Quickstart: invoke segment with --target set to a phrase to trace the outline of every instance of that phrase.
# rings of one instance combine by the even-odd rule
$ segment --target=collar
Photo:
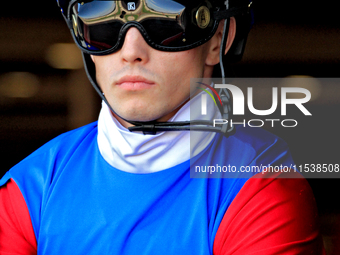
[[[113,167],[122,171],[132,173],[143,174],[156,172],[170,168],[186,161],[202,152],[211,142],[217,133],[212,132],[182,131],[171,131],[158,133],[155,135],[145,135],[140,132],[131,132],[120,124],[116,118],[111,113],[107,104],[103,102],[98,121],[98,135],[97,139],[100,152],[104,159]],[[207,100],[209,113],[203,117],[198,110],[196,114],[190,112],[190,107],[196,107],[201,108],[200,96],[198,95],[182,106],[176,114],[170,121],[186,121],[191,119],[206,120],[208,116],[213,116],[209,119],[220,118],[220,113],[215,109],[213,100]]]

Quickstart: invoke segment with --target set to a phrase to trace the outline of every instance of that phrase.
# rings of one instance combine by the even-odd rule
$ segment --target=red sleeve
[[[6,185],[0,188],[0,255],[15,255],[19,254],[24,255],[30,255],[37,254],[37,248],[35,236],[30,217],[29,212],[24,199],[18,187],[14,181],[10,180]]]
[[[227,210],[216,234],[213,250],[215,255],[240,254],[255,254],[264,255],[283,254],[288,255],[299,254],[325,254],[323,247],[322,238],[319,232],[318,218],[316,205],[313,193],[307,181],[303,178],[288,179],[286,178],[251,178],[245,184]]]

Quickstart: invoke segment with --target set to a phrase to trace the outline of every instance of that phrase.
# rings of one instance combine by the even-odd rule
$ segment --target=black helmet
[[[124,42],[125,35],[130,27],[136,27],[150,46],[160,51],[184,51],[198,46],[208,41],[214,35],[221,20],[225,20],[222,46],[220,52],[220,63],[222,79],[224,76],[224,64],[240,60],[243,54],[248,33],[252,24],[251,3],[247,0],[202,0],[198,1],[184,0],[83,0],[57,0],[63,16],[77,45],[82,51],[87,74],[91,83],[101,97],[113,111],[102,92],[96,81],[94,64],[91,59],[90,55],[104,55],[112,53],[120,49]],[[148,125],[148,131],[144,122],[127,121],[140,127],[146,133],[154,133],[161,130],[177,130],[190,129],[185,126],[190,122],[182,123],[180,129],[178,123],[166,124],[155,124]],[[233,16],[236,20],[236,34],[232,45],[227,54],[223,54],[226,43],[229,25],[229,20]],[[229,114],[225,112],[221,115],[228,119]],[[231,129],[223,128],[224,132]]]

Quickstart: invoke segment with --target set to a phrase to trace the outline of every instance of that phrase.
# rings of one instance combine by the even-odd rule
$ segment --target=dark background
[[[5,6],[0,9],[0,158],[2,163],[0,177],[11,167],[43,144],[61,133],[96,120],[100,107],[100,101],[90,86],[81,66],[80,52],[72,48],[72,39],[54,0],[21,1],[7,1]],[[338,77],[340,68],[340,36],[339,3],[328,0],[319,2],[295,0],[282,1],[260,0],[254,2],[255,16],[255,24],[248,38],[248,42],[243,60],[230,68],[227,75],[239,77],[285,77],[295,75],[305,75],[315,77]],[[339,92],[335,89],[329,100],[325,100],[321,103],[309,103],[307,108],[313,113],[313,120],[302,124],[302,128],[289,131],[281,128],[270,130],[287,141],[297,164],[312,163],[339,163],[339,127],[338,114],[340,107]],[[339,219],[340,205],[339,201],[340,187],[339,179],[309,179],[315,195],[321,217],[323,236],[329,254],[340,254]],[[54,43],[68,43],[66,48],[57,48]],[[60,66],[66,62],[72,62],[72,66]]]

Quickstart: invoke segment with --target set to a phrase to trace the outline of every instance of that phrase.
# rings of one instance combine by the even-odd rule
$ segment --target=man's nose
[[[149,55],[151,47],[147,44],[143,37],[137,28],[133,27],[127,31],[125,36],[124,43],[120,51],[122,61],[125,62],[132,64],[135,63],[139,63],[143,64],[149,61]]]

